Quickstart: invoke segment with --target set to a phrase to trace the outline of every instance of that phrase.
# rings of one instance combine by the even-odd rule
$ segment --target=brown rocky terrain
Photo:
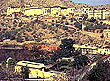
[[[94,6],[96,8],[103,8],[110,9],[110,4],[104,4],[106,5]]]
[[[29,5],[39,7],[44,7],[57,6],[69,7],[73,7],[80,8],[84,6],[89,6],[85,4],[81,4],[75,3],[70,0],[0,0],[0,8],[3,9],[9,7],[7,6],[19,7],[25,5]]]

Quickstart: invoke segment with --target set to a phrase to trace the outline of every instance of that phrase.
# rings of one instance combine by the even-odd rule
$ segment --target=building
[[[57,6],[54,6],[52,7],[38,8],[34,7],[24,8],[16,8],[12,7],[14,8],[10,7],[8,8],[7,11],[7,15],[9,15],[16,12],[21,12],[25,14],[23,15],[30,16],[43,15],[48,15],[49,16],[56,17],[62,15],[67,16],[72,13],[74,13],[75,9],[76,8],[69,8]]]
[[[63,80],[66,76],[65,73],[58,72],[54,71],[47,71],[49,72],[45,71],[46,67],[44,64],[40,63],[31,62],[27,61],[20,61],[16,64],[15,68],[15,72],[21,73],[19,72],[21,72],[21,68],[24,67],[28,67],[30,72],[29,74],[29,78],[37,78],[37,77],[53,80],[51,81],[56,80],[53,78],[58,77],[56,78],[60,77],[61,79],[61,76]]]
[[[44,7],[46,8],[42,8],[43,14],[44,15],[50,15],[51,13],[51,8],[49,7]]]
[[[73,8],[67,8],[67,9],[68,14],[75,13],[73,12],[77,9]]]
[[[20,12],[21,10],[21,8],[12,7],[8,7],[7,11],[7,15],[9,15],[15,12]]]
[[[110,16],[110,10],[94,10],[96,9],[88,11],[88,17],[89,19],[93,17],[93,18],[98,19],[108,19]]]
[[[74,18],[79,20],[81,17],[82,19],[82,16],[83,14],[81,10],[76,10],[72,13],[74,13],[74,17],[73,15]]]
[[[42,15],[43,13],[42,9],[40,8],[36,8],[32,7],[34,8],[25,9],[24,14],[24,15],[31,16]]]
[[[75,49],[81,49],[83,55],[84,54],[104,54],[102,55],[106,54],[110,54],[110,48],[105,47],[107,48],[100,48],[87,45],[74,45]]]
[[[15,72],[21,73],[21,68],[24,67],[28,67],[30,72],[29,75],[30,78],[37,78],[37,76],[42,77],[43,77],[42,71],[43,73],[45,66],[46,65],[39,63],[32,62],[26,61],[20,61],[16,64],[15,68]]]
[[[98,19],[102,19],[102,14],[101,10],[90,10],[88,13],[88,17],[89,19],[93,17],[93,18]]]
[[[75,8],[71,8],[61,7],[61,15],[66,16],[68,16],[70,14],[75,14],[76,9]]]
[[[69,14],[69,11],[68,13],[67,8],[62,8],[61,11],[61,15],[65,16]]]
[[[93,47],[88,45],[75,45],[77,44],[74,45],[75,49],[81,49],[82,53],[82,54],[91,53],[93,54],[95,49],[96,51],[97,49],[97,47]]]
[[[12,7],[14,8],[10,7],[8,8],[7,11],[7,15],[9,15],[16,12],[22,12],[24,15],[29,16],[43,15],[44,16],[45,15],[55,17],[61,16],[59,15],[68,16],[70,14],[75,13],[75,10],[77,9],[73,8],[69,8],[58,6],[54,6],[52,7],[38,8],[34,7],[24,8],[18,8]],[[78,13],[79,13],[79,12],[78,11]]]
[[[103,13],[102,17],[103,15],[103,19],[110,19],[110,10],[104,10],[102,11]]]
[[[56,16],[54,17],[61,15],[61,7],[59,6],[53,6],[55,7],[51,7],[51,16]]]
[[[108,29],[104,30],[103,29],[103,34],[105,38],[110,38],[110,30]]]

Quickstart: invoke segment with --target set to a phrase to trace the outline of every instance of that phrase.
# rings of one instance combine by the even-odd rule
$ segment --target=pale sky
[[[83,3],[91,5],[101,5],[106,4],[110,4],[110,0],[72,0],[73,2],[78,3]]]

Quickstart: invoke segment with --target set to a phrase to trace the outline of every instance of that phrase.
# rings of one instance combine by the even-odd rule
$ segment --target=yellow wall
[[[54,16],[59,16],[61,13],[61,8],[51,8],[51,15]]]
[[[55,16],[64,15],[65,15],[65,16],[70,14],[68,13],[74,13],[75,9],[73,8],[62,9],[59,7],[55,7],[45,8],[39,9],[41,8],[30,7],[32,8],[26,8],[22,10],[21,8],[9,8],[7,9],[7,13],[8,15],[13,13],[14,12],[18,12],[22,11],[24,14],[25,15],[29,16],[32,15],[42,15],[40,14],[44,15]]]
[[[29,76],[30,75],[32,77],[38,77],[36,76],[43,78],[49,79],[53,80],[54,78],[51,77],[54,76],[58,78],[58,77],[62,77],[62,78],[67,76],[63,73],[57,74],[53,72],[46,72],[42,70],[42,71],[38,69],[29,68],[30,72]],[[15,66],[15,72],[16,72],[20,73],[21,71],[21,66]]]
[[[97,18],[101,19],[102,15],[101,11],[100,10],[96,10],[92,11],[92,10],[88,12],[88,18],[94,17],[95,19],[99,19]]]
[[[72,46],[76,48],[75,49],[81,48],[82,49],[88,49],[89,50],[90,49],[94,51],[90,52],[88,50],[89,53],[98,54],[102,54],[107,53],[105,54],[110,54],[110,49],[103,48],[91,47],[92,46],[79,45],[75,44],[77,45]],[[83,53],[84,53],[84,52],[83,51]]]
[[[49,78],[54,75],[56,76],[56,74],[55,73],[45,72],[42,70],[42,71],[38,69],[29,68],[30,72],[29,75],[32,77],[38,77],[36,76],[43,78]],[[19,73],[21,72],[21,66],[15,66],[15,71]]]
[[[81,15],[82,14],[81,11],[74,10],[76,9],[74,8],[68,8],[66,9],[62,9],[61,11],[61,15],[65,15],[64,16],[71,14],[69,13],[73,13],[74,15],[78,14]]]
[[[65,16],[69,14],[70,13],[66,10],[68,9],[62,9],[61,11],[61,15]]]
[[[34,16],[35,15],[39,15],[43,14],[43,13],[42,9],[36,9],[38,8],[34,9],[28,9],[24,11],[24,15],[30,16],[30,15]]]
[[[89,11],[88,12],[88,18],[91,19],[89,18],[94,17],[95,19],[99,19],[97,18],[102,19],[108,19],[106,18],[110,17],[110,11],[108,10],[93,10],[95,11],[91,10]]]
[[[100,48],[98,50],[94,50],[94,53],[105,54],[103,53],[107,54],[110,54],[110,49],[106,49]]]
[[[103,19],[108,19],[110,16],[110,10],[103,10],[104,14],[103,12]]]
[[[68,13],[72,13],[76,10],[73,8],[68,8],[67,11]]]
[[[7,15],[9,15],[13,13],[14,12],[20,12],[21,10],[21,8],[12,8],[8,7],[7,11]]]
[[[44,15],[50,15],[51,13],[51,9],[49,8],[42,8],[43,14]]]

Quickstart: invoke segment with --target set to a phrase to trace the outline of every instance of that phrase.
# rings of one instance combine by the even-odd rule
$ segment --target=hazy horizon
[[[110,0],[71,0],[76,3],[81,3],[88,4],[94,6],[107,4],[110,4]]]

